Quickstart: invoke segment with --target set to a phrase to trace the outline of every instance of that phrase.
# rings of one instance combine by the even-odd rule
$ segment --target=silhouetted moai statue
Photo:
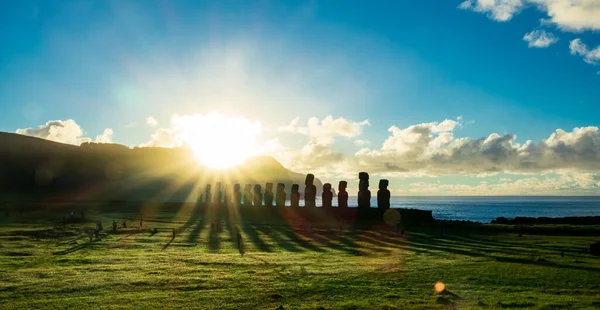
[[[264,197],[264,202],[266,207],[272,207],[273,205],[274,194],[273,191],[273,183],[266,183]]]
[[[293,184],[291,190],[290,201],[291,199],[291,207],[299,207],[300,194],[299,191],[299,185],[297,184]]]
[[[212,199],[211,189],[211,185],[209,184],[207,184],[205,189],[204,198],[204,203],[207,205],[211,203]]]
[[[233,196],[233,204],[239,206],[241,203],[242,199],[242,195],[240,190],[241,188],[240,184],[235,184],[232,196]]]
[[[251,206],[252,204],[252,185],[250,184],[246,184],[244,188],[243,203],[244,206]]]
[[[369,186],[369,177],[368,173],[364,172],[360,172],[359,175],[359,182],[358,203],[358,207],[361,208],[365,209],[370,208],[370,205],[371,193],[368,188]]]
[[[305,207],[312,208],[316,207],[316,201],[315,203],[316,195],[316,186],[312,183],[314,183],[314,175],[312,174],[307,174],[305,181],[305,193],[304,197],[305,203]]]
[[[332,208],[332,203],[333,195],[332,190],[331,192],[332,187],[330,183],[325,183],[323,186],[322,200],[323,208],[327,208],[328,209]]]
[[[285,184],[283,183],[278,183],[277,186],[275,201],[276,201],[276,207],[285,207],[286,196],[285,189]]]
[[[218,205],[222,203],[222,195],[223,197],[221,190],[221,183],[219,182],[217,182],[215,188],[214,198],[213,202]]]
[[[347,185],[347,181],[340,181],[338,187],[338,207],[343,208],[347,208],[348,206],[348,192],[346,191]]]
[[[263,198],[262,189],[261,185],[257,184],[255,184],[254,189],[254,199],[253,197],[254,206],[260,207],[262,204]]]
[[[378,208],[381,210],[386,210],[390,208],[390,192],[387,188],[389,184],[389,181],[385,179],[381,179],[379,182],[379,189],[377,193],[377,198]]]

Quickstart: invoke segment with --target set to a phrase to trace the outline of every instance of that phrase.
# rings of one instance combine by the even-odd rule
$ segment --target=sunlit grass
[[[113,308],[117,307],[152,308],[274,309],[282,305],[287,309],[364,309],[445,307],[476,308],[485,306],[523,308],[562,307],[566,308],[593,307],[598,305],[600,261],[588,254],[578,254],[597,238],[582,236],[553,236],[527,235],[520,237],[511,233],[479,233],[446,228],[443,239],[435,228],[408,228],[405,236],[380,229],[352,230],[334,225],[316,227],[311,231],[290,227],[283,220],[268,226],[257,222],[242,222],[237,210],[194,212],[187,207],[171,210],[154,205],[155,213],[144,215],[145,230],[138,232],[138,213],[114,213],[100,210],[88,211],[87,218],[103,218],[105,233],[100,241],[90,242],[81,232],[82,228],[94,226],[93,222],[69,225],[64,230],[57,220],[63,214],[40,212],[2,216],[0,231],[0,308],[18,309],[31,308]],[[239,254],[235,240],[235,227],[241,227],[245,256]],[[112,219],[119,219],[119,233],[110,233]],[[130,228],[120,229],[121,219],[129,219]],[[219,218],[223,220],[220,229],[210,230]],[[171,241],[173,228],[181,229],[175,239]],[[158,234],[150,235],[149,228],[159,228]],[[224,218],[232,218],[232,224],[228,226]],[[440,289],[439,282],[443,282],[445,290]]]

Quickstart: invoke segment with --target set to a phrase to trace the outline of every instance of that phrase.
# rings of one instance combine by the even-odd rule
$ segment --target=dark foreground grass
[[[190,210],[180,210],[176,213],[145,210],[145,228],[140,230],[137,221],[129,221],[129,228],[110,233],[112,220],[139,219],[138,213],[90,212],[88,223],[70,224],[64,229],[57,219],[63,215],[49,211],[2,215],[0,231],[0,309],[91,308],[185,309],[192,308],[233,309],[328,309],[517,308],[600,308],[600,260],[583,252],[596,238],[592,236],[547,236],[498,232],[488,233],[454,228],[445,230],[443,238],[435,228],[409,228],[403,237],[385,227],[373,227],[366,230],[335,226],[312,228],[266,223],[245,223],[233,216],[211,231],[211,214],[197,214]],[[83,233],[84,228],[93,226],[96,219],[102,219],[105,229],[99,241],[90,242]],[[235,240],[236,226],[242,230],[244,256],[239,254]],[[433,289],[437,280],[445,283],[447,291],[440,294]],[[151,236],[148,228],[158,228],[159,232]],[[172,240],[172,228],[179,229],[176,238]]]

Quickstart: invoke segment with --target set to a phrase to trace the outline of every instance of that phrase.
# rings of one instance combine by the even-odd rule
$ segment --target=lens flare
[[[437,292],[441,293],[441,292],[445,291],[445,284],[443,282],[439,281],[435,283],[434,287],[436,291]]]

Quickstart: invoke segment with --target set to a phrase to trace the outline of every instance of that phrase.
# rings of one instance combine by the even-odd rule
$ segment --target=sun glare
[[[260,122],[252,122],[244,118],[238,117],[231,117],[215,113],[205,115],[197,114],[173,118],[175,126],[179,132],[180,130],[182,140],[189,146],[200,163],[211,168],[218,169],[225,169],[233,167],[241,163],[249,157],[257,154],[257,148],[254,141],[261,130]]]

